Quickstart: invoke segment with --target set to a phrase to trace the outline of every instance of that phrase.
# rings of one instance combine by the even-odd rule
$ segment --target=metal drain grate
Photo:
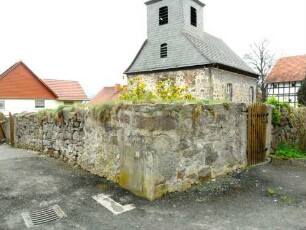
[[[36,211],[23,213],[21,214],[24,220],[26,226],[29,228],[39,225],[55,221],[64,217],[67,217],[65,213],[63,211],[57,204],[46,209],[38,210]]]

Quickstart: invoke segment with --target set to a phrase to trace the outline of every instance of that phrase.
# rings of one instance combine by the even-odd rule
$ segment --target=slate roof
[[[234,52],[220,39],[209,34],[203,31],[203,38],[197,37],[188,33],[183,33],[186,37],[208,62],[210,64],[221,64],[227,66],[236,68],[247,72],[254,73],[252,69]]]
[[[223,66],[227,69],[237,72],[241,72],[244,74],[254,77],[258,77],[258,74],[253,71],[239,56],[220,39],[209,34],[204,31],[201,37],[191,34],[187,32],[183,32],[182,36],[184,36],[200,55],[197,56],[201,57],[191,63],[187,65],[183,65],[179,66],[179,68],[197,66],[202,65],[206,66],[213,65],[219,65]],[[132,63],[125,72],[127,74],[134,73],[138,71],[130,71],[135,62],[140,55],[142,51],[146,48],[147,40],[146,40],[139,51]],[[177,62],[172,64],[174,65],[168,67],[167,69],[178,68]],[[157,67],[155,69],[150,67],[150,71],[158,71],[164,69]]]
[[[145,4],[145,5],[149,5],[163,0],[148,0],[150,1],[146,1]],[[203,7],[206,5],[202,2],[198,0],[192,0],[197,3]]]
[[[111,87],[104,87],[95,97],[90,100],[89,104],[93,105],[102,102],[113,101],[119,98],[121,91],[119,90],[120,86],[120,84],[116,84],[115,86]]]
[[[79,101],[88,100],[87,96],[82,87],[78,81],[63,80],[47,79],[42,79],[43,82],[58,96],[57,100],[74,101]]]
[[[280,82],[301,81],[303,81],[306,77],[306,55],[297,55],[299,56],[284,57],[279,59],[274,66],[268,76],[266,80],[267,83]]]

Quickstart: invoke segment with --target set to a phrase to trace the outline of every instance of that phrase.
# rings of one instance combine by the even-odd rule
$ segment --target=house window
[[[169,24],[168,23],[168,7],[166,6],[159,9],[159,25]]]
[[[226,98],[228,101],[232,101],[233,97],[233,88],[231,83],[229,83],[228,85],[227,83],[226,94]]]
[[[195,26],[196,28],[197,26],[197,12],[195,8],[191,7],[191,25]]]
[[[249,89],[249,102],[252,103],[254,102],[254,88],[252,85]]]
[[[275,83],[273,83],[273,88],[277,88],[277,84]]]
[[[296,87],[296,83],[292,83],[291,85],[292,87]]]
[[[4,110],[5,108],[5,101],[0,101],[0,110]]]
[[[45,101],[43,100],[35,100],[35,108],[45,108]]]
[[[160,47],[160,57],[162,58],[166,58],[167,56],[167,43],[163,43]]]

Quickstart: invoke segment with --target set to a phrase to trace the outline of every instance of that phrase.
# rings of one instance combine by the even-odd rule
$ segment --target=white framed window
[[[35,100],[35,108],[45,108],[45,100]]]
[[[231,83],[229,83],[227,84],[226,93],[226,98],[228,101],[232,101],[233,99],[233,87]]]
[[[249,89],[249,102],[252,103],[254,102],[254,88],[252,85]]]
[[[5,108],[5,101],[1,100],[0,101],[0,110],[4,110]]]

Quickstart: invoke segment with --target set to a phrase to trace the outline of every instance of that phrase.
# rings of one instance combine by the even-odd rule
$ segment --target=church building
[[[138,76],[142,76],[148,87],[153,89],[157,81],[169,79],[180,85],[187,85],[194,96],[200,99],[215,100],[225,100],[233,102],[240,102],[251,103],[256,101],[256,83],[258,75],[234,52],[220,39],[204,32],[203,8],[205,4],[198,0],[151,0],[144,3],[147,5],[147,38],[140,49],[135,58],[125,72],[129,79]]]

